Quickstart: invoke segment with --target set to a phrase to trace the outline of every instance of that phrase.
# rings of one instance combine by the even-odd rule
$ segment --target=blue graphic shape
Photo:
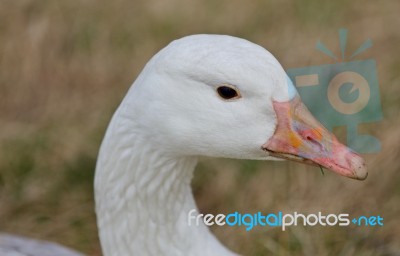
[[[318,78],[318,84],[306,85],[299,86],[298,84],[294,83],[303,101],[312,113],[325,127],[331,131],[337,126],[347,126],[347,145],[354,150],[361,153],[374,153],[380,151],[381,145],[378,139],[370,135],[359,135],[357,129],[359,123],[377,122],[381,120],[382,116],[379,87],[376,71],[376,62],[372,59],[367,60],[346,62],[301,68],[288,69],[287,73],[292,81],[296,81],[296,78],[312,75]],[[328,99],[328,88],[332,79],[339,74],[350,71],[360,75],[368,82],[369,98],[365,106],[359,111],[352,114],[348,114],[340,112],[334,107]],[[355,102],[364,94],[352,84],[351,87],[344,81],[339,90],[339,97],[344,103]]]
[[[339,97],[341,98],[343,102],[348,103],[355,102],[359,97],[359,89],[352,85],[354,84],[350,83],[344,83],[339,90]]]
[[[329,50],[321,41],[318,41],[316,45],[316,48],[325,54],[331,57],[336,60],[338,59],[334,54],[334,53]]]
[[[288,93],[289,99],[293,99],[296,95],[298,93],[295,86],[294,85],[292,81],[289,77],[290,76],[286,76],[288,89]]]
[[[342,60],[346,59],[345,58],[345,53],[347,38],[347,29],[340,29],[339,32],[339,39],[341,52]]]
[[[350,60],[351,59],[362,52],[371,47],[372,47],[373,44],[371,40],[369,39],[367,39],[367,40],[363,42],[361,46],[350,56]]]

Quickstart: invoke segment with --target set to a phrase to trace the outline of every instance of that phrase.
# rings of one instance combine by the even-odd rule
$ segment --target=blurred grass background
[[[334,53],[339,53],[338,28],[349,28],[347,51],[352,53],[366,38],[371,38],[375,46],[356,58],[361,59],[374,58],[377,62],[384,120],[378,123],[361,125],[361,131],[376,136],[381,140],[383,150],[378,154],[365,155],[370,172],[367,180],[363,182],[351,180],[329,173],[322,176],[319,169],[288,162],[265,162],[218,159],[203,159],[197,169],[193,187],[200,210],[207,213],[250,212],[301,212],[348,213],[352,216],[363,215],[381,215],[384,219],[384,227],[292,227],[284,233],[278,228],[256,228],[247,233],[243,228],[213,227],[213,231],[222,242],[239,253],[249,255],[400,255],[400,132],[399,128],[400,88],[400,32],[400,1],[316,1],[245,1],[233,0],[212,1],[142,0],[131,1],[123,0],[110,1],[78,0],[63,1],[5,0],[0,3],[0,231],[59,242],[91,255],[101,255],[95,221],[92,183],[97,152],[108,121],[132,82],[152,55],[172,40],[186,35],[200,33],[219,33],[243,37],[267,48],[277,57],[285,68],[334,63],[332,59],[315,50],[315,44],[320,38]],[[344,138],[343,129],[338,129],[339,138]]]

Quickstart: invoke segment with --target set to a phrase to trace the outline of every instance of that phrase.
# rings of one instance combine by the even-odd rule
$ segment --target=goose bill
[[[262,147],[270,156],[299,162],[312,165],[324,167],[340,175],[359,180],[364,180],[368,174],[363,158],[349,148],[339,142],[336,137],[314,118],[303,103],[298,95],[288,102],[273,102],[274,109],[277,117],[277,126],[274,134]]]

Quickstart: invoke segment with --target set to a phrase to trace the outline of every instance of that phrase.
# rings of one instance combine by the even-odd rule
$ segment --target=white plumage
[[[190,184],[198,156],[225,157],[247,159],[273,159],[281,154],[265,146],[277,131],[280,116],[273,102],[291,102],[295,97],[295,91],[278,61],[265,49],[248,41],[234,37],[218,35],[193,35],[174,41],[151,59],[132,86],[113,117],[102,144],[96,168],[95,185],[96,210],[101,244],[105,256],[154,255],[193,256],[222,255],[236,255],[221,244],[209,231],[205,225],[188,226],[187,215],[191,209],[197,209],[193,197]],[[217,88],[224,85],[234,88],[240,96],[229,101],[218,96]],[[358,178],[363,178],[363,162],[357,158],[352,162],[349,174],[341,174]],[[300,152],[295,160],[306,158]],[[316,159],[314,163],[324,165],[324,161]],[[331,165],[325,166],[334,169]]]

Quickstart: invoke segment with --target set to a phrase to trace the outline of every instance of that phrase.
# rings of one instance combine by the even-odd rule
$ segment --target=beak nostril
[[[308,142],[307,143],[313,147],[317,147],[319,151],[323,151],[324,149],[324,147],[322,143],[316,138],[311,134],[305,134],[307,135],[303,135],[304,140]]]
[[[311,130],[308,130],[308,129],[306,130],[302,130],[298,131],[298,133],[302,138],[303,140],[311,142],[311,143],[314,142],[316,143],[318,140],[314,137],[316,136],[312,133],[315,133]]]

